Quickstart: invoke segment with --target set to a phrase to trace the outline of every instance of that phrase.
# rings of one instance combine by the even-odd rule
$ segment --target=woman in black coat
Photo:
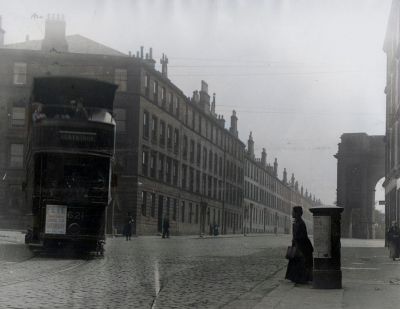
[[[302,206],[295,206],[292,210],[292,216],[294,220],[292,232],[293,236],[292,242],[292,246],[296,246],[296,253],[294,257],[288,260],[289,261],[285,278],[290,280],[296,283],[307,283],[312,280],[313,260],[313,247],[308,237],[307,232],[306,226],[304,222],[301,217],[303,213]]]

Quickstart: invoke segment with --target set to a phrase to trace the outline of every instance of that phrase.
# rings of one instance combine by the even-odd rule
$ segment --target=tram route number
[[[68,211],[67,216],[68,219],[71,220],[83,220],[84,218],[84,214],[83,212],[75,211]]]

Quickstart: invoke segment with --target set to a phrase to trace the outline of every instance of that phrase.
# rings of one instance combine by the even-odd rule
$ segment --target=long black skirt
[[[312,262],[312,258],[307,259],[303,257],[296,257],[296,258],[289,260],[285,277],[285,279],[291,280],[292,282],[299,283],[303,283],[301,284],[307,283],[312,280],[312,269],[313,271]]]

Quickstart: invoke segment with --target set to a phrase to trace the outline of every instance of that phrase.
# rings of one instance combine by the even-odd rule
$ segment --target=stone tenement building
[[[400,148],[400,134],[399,95],[400,91],[399,86],[400,79],[399,58],[399,53],[400,35],[399,31],[400,21],[400,0],[393,0],[388,22],[386,35],[383,48],[387,56],[387,78],[385,90],[386,98],[386,121],[385,144],[385,180],[383,185],[385,188],[385,205],[386,227],[390,226],[392,221],[400,222]]]
[[[169,217],[172,234],[187,234],[208,233],[210,224],[218,224],[222,233],[233,233],[242,232],[243,168],[245,145],[238,139],[237,118],[233,111],[229,130],[225,129],[225,119],[215,114],[215,95],[211,100],[206,82],[202,82],[200,91],[195,91],[190,99],[168,79],[167,70],[168,59],[164,56],[161,60],[162,72],[156,71],[151,48],[145,56],[142,47],[135,57],[126,55],[79,35],[65,36],[65,21],[55,16],[46,19],[45,39],[4,45],[4,31],[0,29],[0,118],[0,164],[2,180],[0,186],[1,226],[25,228],[29,221],[30,209],[26,208],[24,194],[20,188],[24,180],[23,160],[26,137],[26,110],[34,77],[48,75],[82,76],[113,82],[119,86],[114,105],[117,127],[116,159],[115,172],[117,176],[113,196],[113,204],[108,211],[110,228],[120,232],[127,213],[134,214],[136,234],[154,234],[161,231],[161,222],[165,217]]]
[[[46,20],[45,36],[43,40],[29,40],[20,43],[4,45],[4,31],[0,30],[0,169],[2,180],[0,184],[0,226],[26,228],[31,210],[25,206],[25,194],[20,187],[25,178],[23,167],[26,132],[27,106],[34,76],[75,76],[93,78],[115,83],[119,86],[114,103],[114,113],[117,125],[115,172],[112,204],[108,209],[108,231],[115,230],[120,233],[128,211],[135,217],[136,234],[155,234],[161,231],[163,218],[169,218],[172,234],[190,234],[209,233],[211,225],[218,224],[221,233],[242,233],[245,225],[247,232],[290,232],[290,210],[293,205],[300,204],[307,208],[314,203],[308,194],[300,193],[294,179],[290,184],[277,178],[277,162],[273,168],[266,165],[266,153],[261,161],[254,158],[254,145],[245,154],[245,144],[238,139],[238,120],[234,110],[231,117],[229,129],[225,128],[225,118],[216,114],[215,94],[210,98],[207,82],[202,81],[200,89],[189,98],[168,79],[168,58],[164,55],[161,60],[161,72],[156,71],[151,49],[145,55],[143,48],[134,56],[124,54],[79,35],[65,36],[66,25],[64,20],[53,16]],[[309,222],[309,213],[305,211],[305,220]],[[246,200],[243,204],[244,188],[246,188]],[[244,182],[246,165],[246,187]]]
[[[308,191],[304,192],[302,186],[299,192],[298,180],[296,182],[293,173],[290,182],[287,181],[287,172],[284,168],[282,181],[278,177],[278,163],[276,157],[273,166],[267,164],[267,154],[265,148],[263,148],[260,159],[255,157],[252,133],[249,134],[248,145],[245,157],[244,196],[244,229],[245,233],[271,233],[275,232],[280,233],[290,233],[291,229],[291,210],[294,205],[303,205],[303,218],[308,228],[309,233],[312,233],[312,214],[308,211],[311,206],[321,205],[321,201],[316,199]]]

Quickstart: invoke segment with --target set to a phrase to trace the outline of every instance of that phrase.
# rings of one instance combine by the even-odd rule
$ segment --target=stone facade
[[[224,118],[215,114],[215,95],[211,103],[207,84],[202,82],[201,91],[195,91],[192,98],[188,98],[167,77],[167,58],[163,57],[162,72],[156,71],[151,49],[144,57],[143,47],[136,57],[119,54],[114,50],[80,36],[80,40],[70,40],[65,35],[65,21],[57,19],[46,23],[45,39],[41,41],[27,42],[3,46],[0,50],[0,118],[0,166],[3,180],[0,185],[1,226],[25,228],[29,221],[30,210],[25,207],[25,196],[21,189],[24,179],[23,158],[26,132],[27,107],[34,77],[50,75],[77,76],[99,79],[115,83],[119,86],[114,105],[114,112],[117,124],[117,129],[113,201],[108,210],[109,229],[120,233],[128,211],[132,214],[136,222],[134,231],[138,234],[154,234],[161,232],[162,219],[169,217],[172,234],[188,234],[209,233],[211,225],[218,225],[221,233],[236,233],[241,231],[242,217],[244,144],[238,139],[236,115],[233,115],[232,127],[226,130]],[[86,53],[89,45],[91,53]]]
[[[389,227],[392,221],[400,222],[400,155],[399,151],[400,143],[400,117],[398,112],[400,103],[399,98],[400,89],[399,88],[399,54],[400,34],[398,30],[400,22],[400,0],[393,0],[389,18],[385,40],[383,47],[387,57],[387,78],[385,90],[386,98],[386,106],[385,159],[385,181],[383,185],[385,188],[385,204],[386,226]]]
[[[375,238],[375,219],[374,215],[375,203],[375,188],[377,183],[384,175],[385,149],[384,136],[369,136],[364,133],[346,133],[341,136],[341,141],[338,152],[335,156],[338,160],[337,175],[337,205],[344,208],[341,223],[341,232],[343,237],[366,238]]]
[[[290,182],[287,181],[287,172],[284,168],[282,181],[278,177],[278,165],[276,157],[273,165],[267,164],[267,154],[264,147],[260,158],[256,158],[254,152],[254,143],[252,133],[250,133],[247,150],[245,157],[244,196],[244,229],[245,233],[290,233],[292,224],[291,210],[293,206],[300,205],[303,207],[303,218],[308,228],[309,233],[312,233],[312,215],[308,210],[313,206],[319,205],[322,203],[310,194],[304,193],[303,187],[299,190],[298,183],[295,179],[293,173]]]

